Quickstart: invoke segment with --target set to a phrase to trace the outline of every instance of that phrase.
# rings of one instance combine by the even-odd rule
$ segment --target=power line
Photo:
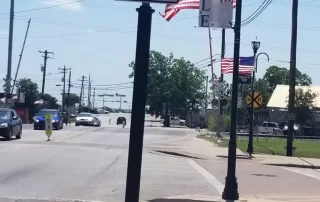
[[[43,10],[48,9],[59,7],[63,6],[77,3],[85,1],[86,0],[75,0],[77,1],[67,3],[59,4],[50,6],[37,8],[25,10],[17,11],[13,13],[17,14],[15,13],[21,13],[35,11]],[[10,13],[1,13],[0,15],[7,15]]]

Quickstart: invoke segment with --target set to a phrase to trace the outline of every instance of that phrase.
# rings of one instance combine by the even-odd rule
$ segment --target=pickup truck
[[[276,135],[280,133],[281,135],[282,133],[282,131],[279,126],[278,123],[272,122],[263,122],[261,126],[258,128],[258,132],[263,134],[274,133]]]
[[[170,125],[177,125],[184,126],[185,124],[185,120],[180,119],[177,117],[170,117]],[[164,118],[161,118],[160,123],[163,124],[164,122]]]

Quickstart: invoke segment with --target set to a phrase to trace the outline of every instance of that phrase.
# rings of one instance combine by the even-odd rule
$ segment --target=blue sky
[[[17,65],[26,28],[28,19],[32,18],[29,34],[18,78],[28,77],[38,83],[41,89],[42,73],[40,69],[43,59],[38,51],[46,49],[55,53],[52,59],[48,60],[47,72],[52,74],[47,77],[46,91],[61,100],[61,87],[55,86],[62,83],[58,68],[64,65],[72,69],[72,82],[76,84],[82,75],[88,77],[89,73],[93,80],[92,84],[97,88],[96,94],[104,93],[106,88],[100,85],[123,83],[133,81],[127,77],[132,70],[127,66],[135,57],[137,14],[135,10],[140,4],[131,2],[108,0],[89,0],[79,3],[75,3],[64,6],[41,10],[35,10],[27,12],[18,12],[31,9],[35,9],[62,3],[74,2],[76,0],[16,0],[13,49],[13,75]],[[248,56],[252,54],[251,43],[256,37],[261,43],[260,52],[267,52],[272,60],[268,63],[262,56],[259,61],[258,77],[262,76],[269,65],[277,65],[289,68],[291,31],[291,0],[274,0],[267,10],[258,17],[254,22],[242,28],[241,39],[241,56]],[[198,10],[183,10],[168,23],[157,13],[164,11],[165,5],[157,4],[152,6],[156,11],[153,16],[153,22],[151,44],[151,49],[159,51],[166,55],[173,52],[176,57],[183,57],[193,62],[197,62],[209,57],[208,32],[206,28],[195,28],[198,22]],[[318,36],[320,29],[319,23],[315,18],[320,9],[320,3],[316,0],[307,0],[300,4],[299,10],[297,66],[299,70],[308,74],[312,77],[314,85],[320,85],[320,79],[316,76],[319,72],[317,68],[319,64],[317,56],[320,52]],[[7,52],[10,0],[0,1],[0,69],[0,77],[5,78],[7,64]],[[261,4],[262,0],[243,0],[243,20],[248,16]],[[219,54],[221,45],[221,30],[212,30],[213,54]],[[227,44],[226,57],[233,57],[233,30],[227,30],[226,40]],[[122,106],[127,107],[131,106],[132,88],[116,89],[107,92],[126,94],[128,103]],[[215,73],[220,74],[220,64],[216,63],[214,67]],[[70,92],[77,93],[81,92],[77,84]],[[118,103],[105,103],[112,107],[118,107]],[[97,98],[96,105],[102,106],[101,98]],[[232,76],[225,76],[227,81],[231,81]],[[117,99],[105,98],[110,101]]]

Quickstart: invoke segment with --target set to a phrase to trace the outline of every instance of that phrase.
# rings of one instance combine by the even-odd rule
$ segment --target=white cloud
[[[53,6],[60,5],[62,6],[58,6],[61,8],[74,11],[81,11],[83,7],[82,3],[76,0],[42,0],[42,3],[48,6]],[[63,5],[64,4],[66,5]]]

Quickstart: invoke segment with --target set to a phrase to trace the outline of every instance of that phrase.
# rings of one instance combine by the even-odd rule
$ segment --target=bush
[[[217,124],[213,116],[210,116],[208,120],[208,130],[212,132],[215,132],[217,128]]]
[[[229,114],[227,114],[224,116],[224,120],[225,132],[230,132],[231,122],[231,118]]]

